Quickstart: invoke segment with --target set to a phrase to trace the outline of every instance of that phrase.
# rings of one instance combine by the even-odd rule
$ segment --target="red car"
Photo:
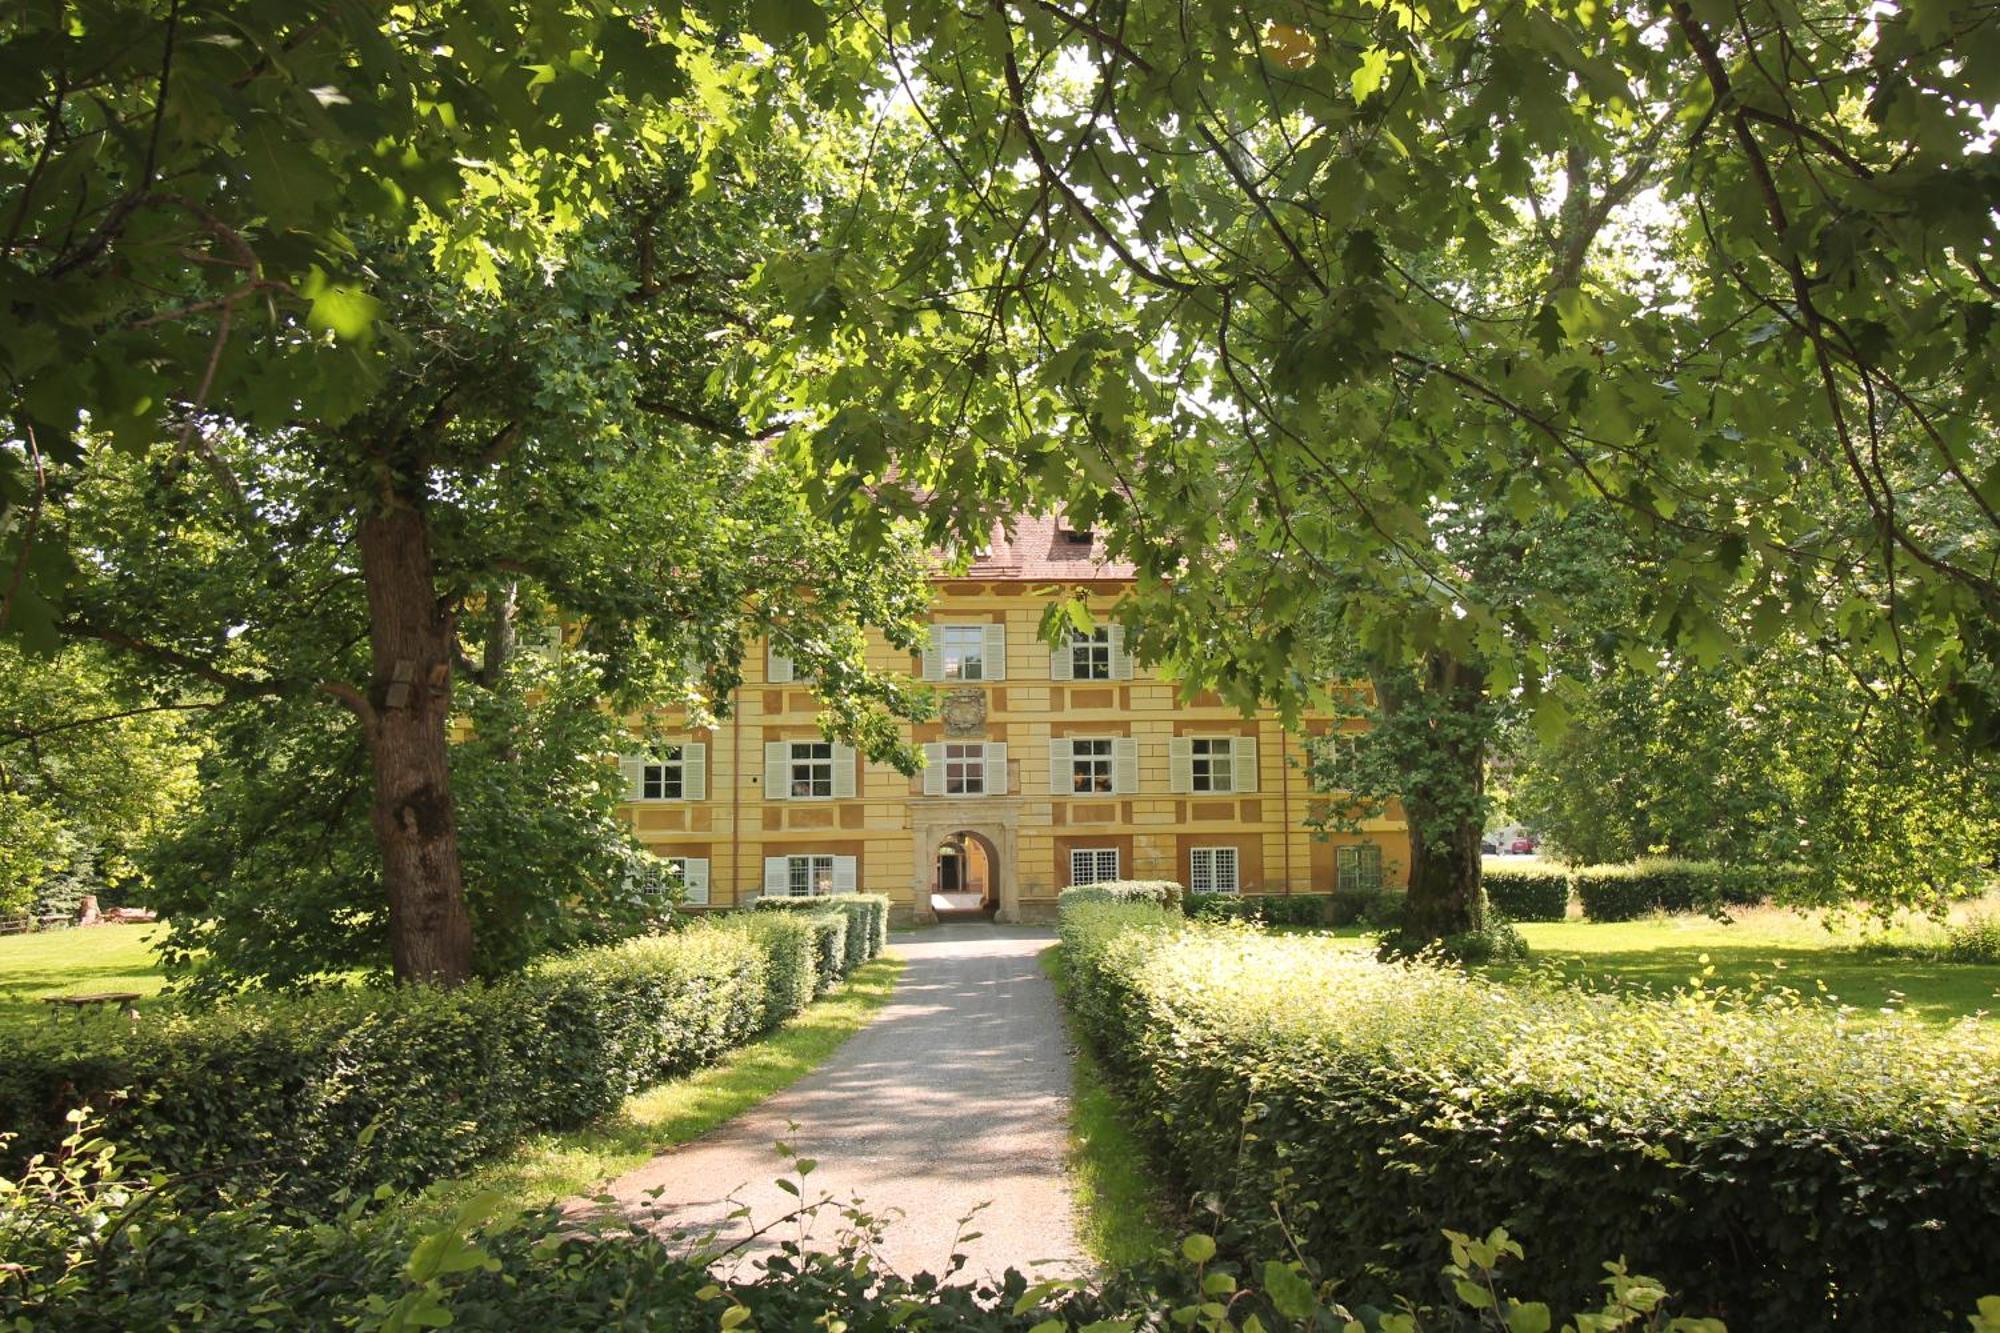
[[[1531,838],[1523,837],[1514,839],[1509,845],[1508,850],[1515,854],[1529,854],[1535,852],[1538,847],[1538,842]]]

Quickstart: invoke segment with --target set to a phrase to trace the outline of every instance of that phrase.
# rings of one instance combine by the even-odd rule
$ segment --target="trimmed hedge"
[[[1570,875],[1562,869],[1534,869],[1504,865],[1486,866],[1482,873],[1483,885],[1489,904],[1510,921],[1563,921],[1567,915],[1570,896]]]
[[[1991,1201],[2000,1196],[2000,1052],[1974,1024],[1939,1030],[1894,1017],[1859,1024],[1810,1002],[1731,1005],[1709,995],[1656,1000],[1491,982],[1453,970],[1378,963],[1335,941],[1204,927],[1156,908],[1083,904],[1065,910],[1060,926],[1070,1005],[1175,1176],[1181,1197],[1212,1196],[1237,1229],[1231,1247],[1268,1254],[1292,1242],[1325,1272],[1375,1275],[1345,1290],[1364,1299],[1415,1288],[1444,1258],[1437,1229],[1500,1221],[1528,1250],[1518,1281],[1560,1305],[1579,1306],[1603,1278],[1598,1256],[1618,1253],[1680,1294],[1688,1313],[1726,1313],[1742,1327],[1795,1329],[1960,1328],[2000,1265]]]
[[[1178,908],[1186,895],[1183,886],[1172,881],[1111,880],[1087,886],[1064,889],[1058,896],[1059,911],[1063,904],[1091,902],[1104,903],[1139,903]]]
[[[831,907],[840,909],[848,915],[845,971],[849,972],[878,955],[887,947],[889,923],[890,899],[884,894],[862,893],[795,898],[781,897],[758,898],[753,904],[753,909],[760,912],[797,912],[814,913]]]
[[[0,1046],[0,1126],[16,1137],[0,1146],[0,1162],[16,1163],[62,1142],[69,1110],[88,1104],[101,1116],[104,1132],[170,1175],[209,1174],[221,1181],[273,1185],[285,1202],[326,1209],[343,1188],[414,1188],[464,1170],[530,1132],[572,1128],[616,1110],[629,1093],[702,1066],[806,1006],[819,983],[813,947],[829,933],[812,920],[744,914],[562,958],[500,982],[445,991],[426,988],[350,989],[289,998],[244,998],[209,1011],[155,1013],[139,1024],[16,1033]]]
[[[1265,925],[1282,926],[1325,926],[1333,920],[1334,903],[1331,895],[1267,895],[1189,894],[1185,902],[1185,910],[1191,918],[1206,921],[1243,920]]]
[[[1773,880],[1792,876],[1792,871],[1667,859],[1648,859],[1629,864],[1582,867],[1572,871],[1572,880],[1586,919],[1602,922],[1634,920],[1656,912],[1691,913],[1714,911],[1726,906],[1754,905],[1767,897]]]

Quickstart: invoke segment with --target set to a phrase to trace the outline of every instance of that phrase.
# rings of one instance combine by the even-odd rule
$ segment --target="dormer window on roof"
[[[1058,529],[1059,538],[1062,542],[1072,545],[1088,546],[1092,544],[1094,539],[1094,532],[1088,528],[1076,528],[1065,525]]]

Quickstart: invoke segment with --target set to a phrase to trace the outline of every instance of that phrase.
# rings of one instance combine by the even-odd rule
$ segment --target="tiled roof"
[[[1102,536],[1093,533],[1088,542],[1071,539],[1068,522],[1058,516],[1019,515],[994,525],[986,548],[977,555],[962,578],[1035,582],[1062,582],[1133,579],[1136,573],[1132,565],[1106,557]]]

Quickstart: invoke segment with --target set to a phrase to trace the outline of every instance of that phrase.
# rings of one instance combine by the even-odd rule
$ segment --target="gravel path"
[[[894,948],[909,962],[896,991],[879,1015],[814,1073],[707,1136],[657,1158],[606,1187],[625,1213],[670,1239],[718,1231],[725,1240],[739,1237],[796,1209],[798,1203],[774,1183],[788,1165],[773,1149],[780,1139],[819,1164],[804,1184],[807,1200],[830,1194],[842,1206],[855,1199],[887,1223],[876,1253],[900,1273],[942,1272],[965,1217],[984,1204],[967,1229],[982,1234],[955,1249],[967,1255],[969,1275],[997,1275],[1009,1266],[1055,1275],[1081,1268],[1065,1171],[1070,1066],[1061,1015],[1038,956],[1055,942],[1049,930],[980,924],[940,926],[898,938]],[[814,1221],[811,1235],[822,1246],[843,1228],[840,1208],[827,1208]],[[780,1237],[797,1236],[797,1224],[787,1223]]]

